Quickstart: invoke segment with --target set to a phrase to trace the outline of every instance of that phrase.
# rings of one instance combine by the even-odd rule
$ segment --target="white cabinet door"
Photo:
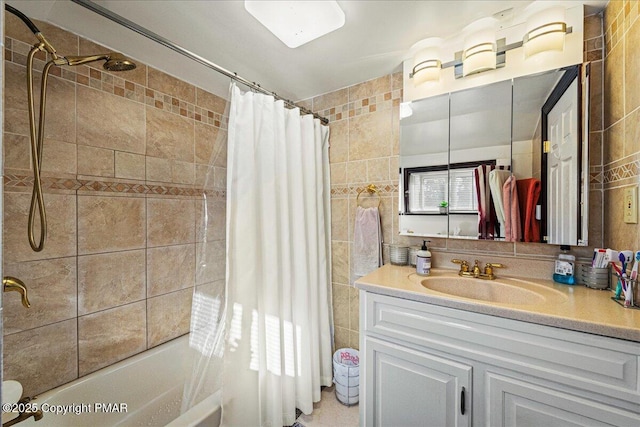
[[[365,377],[365,399],[361,423],[365,426],[392,426],[396,427],[415,426],[423,426],[454,427],[471,425],[471,385],[472,367],[467,365],[435,356],[392,343],[382,341],[366,336],[364,342],[366,372],[361,372]]]
[[[498,374],[487,372],[485,377],[489,396],[487,400],[488,406],[485,410],[487,420],[486,425],[494,427],[541,427],[602,426],[640,426],[640,415],[609,406],[556,390]]]

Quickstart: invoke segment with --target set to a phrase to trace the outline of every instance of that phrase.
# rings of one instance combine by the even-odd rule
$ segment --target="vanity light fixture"
[[[340,28],[345,24],[345,14],[336,1],[253,1],[245,0],[244,4],[247,11],[286,45],[291,48],[295,48]]]
[[[547,51],[563,51],[567,31],[567,27],[565,21],[565,9],[562,7],[552,7],[538,12],[530,16],[526,22],[526,33],[523,39],[523,47],[525,58],[528,58],[536,54]]]
[[[496,69],[497,65],[497,56],[496,33],[495,29],[496,19],[491,18],[483,18],[472,23],[462,31],[469,34],[465,37],[464,47],[462,55],[463,71],[463,76],[467,76],[473,74]]]
[[[416,43],[411,49],[418,52],[414,56],[414,65],[411,76],[414,80],[414,86],[420,85],[426,82],[436,82],[440,80],[440,72],[442,67],[440,50],[439,46],[443,40],[439,38],[429,38]]]

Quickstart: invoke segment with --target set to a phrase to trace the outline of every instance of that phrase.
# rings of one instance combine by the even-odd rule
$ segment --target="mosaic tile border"
[[[146,184],[142,183],[120,182],[64,178],[44,177],[42,179],[43,189],[56,190],[66,190],[82,192],[102,192],[132,194],[147,195],[188,196],[201,196],[203,193],[216,198],[226,198],[226,190],[212,189],[214,190],[204,190],[201,188],[193,188]],[[20,175],[7,174],[3,176],[5,188],[31,188],[33,185],[33,177]]]
[[[52,67],[49,74],[68,81],[132,100],[168,112],[172,113],[223,129],[227,128],[228,118],[218,113],[195,105],[175,97],[99,70],[91,67],[79,68]],[[32,47],[28,44],[9,37],[5,37],[5,60],[21,66],[26,66],[26,55]],[[45,63],[42,56],[36,55],[34,66],[36,70],[41,71]],[[82,74],[86,69],[88,74]]]
[[[336,185],[331,187],[331,197],[350,196],[355,195],[356,197],[358,193],[363,191],[367,189],[368,184],[364,185],[353,186],[345,185]],[[392,195],[398,192],[398,184],[376,184],[378,187],[378,191],[380,195],[384,196],[388,195]]]
[[[372,113],[377,111],[399,106],[402,98],[402,89],[398,89],[362,99],[351,101],[347,103],[319,111],[314,111],[318,114],[327,118],[330,122],[339,121],[348,118],[356,117],[365,114]]]
[[[605,184],[623,180],[640,176],[640,160],[636,160],[631,162],[614,167],[613,168],[605,169],[604,174],[603,181]]]

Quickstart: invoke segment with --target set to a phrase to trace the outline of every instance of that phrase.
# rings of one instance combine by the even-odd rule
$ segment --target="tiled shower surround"
[[[110,73],[102,70],[100,61],[89,66],[54,68],[49,83],[42,180],[50,230],[44,252],[32,252],[27,241],[27,218],[32,182],[29,150],[25,56],[35,40],[24,24],[11,14],[5,14],[4,181],[4,274],[18,277],[27,284],[32,309],[22,308],[18,293],[4,294],[4,379],[18,379],[23,383],[26,396],[43,392],[188,332],[193,288],[224,280],[226,145],[217,138],[222,129],[225,100],[138,62],[138,68],[130,72]],[[109,52],[105,48],[41,21],[37,25],[62,55],[82,55]],[[205,177],[211,171],[206,187],[211,219],[206,232],[201,225]],[[196,274],[199,252],[207,244],[206,269]],[[38,54],[37,68],[42,69],[44,55]],[[35,90],[39,93],[39,72]]]

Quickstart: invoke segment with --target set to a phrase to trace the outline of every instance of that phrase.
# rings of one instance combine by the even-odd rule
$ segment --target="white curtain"
[[[332,320],[330,278],[330,199],[328,152],[329,129],[310,115],[300,116],[299,109],[286,109],[282,101],[274,101],[273,97],[251,92],[244,93],[234,84],[231,89],[231,102],[229,114],[227,176],[227,329],[223,381],[223,425],[280,427],[295,422],[295,407],[308,414],[313,410],[313,402],[320,401],[320,386],[332,384]]]

